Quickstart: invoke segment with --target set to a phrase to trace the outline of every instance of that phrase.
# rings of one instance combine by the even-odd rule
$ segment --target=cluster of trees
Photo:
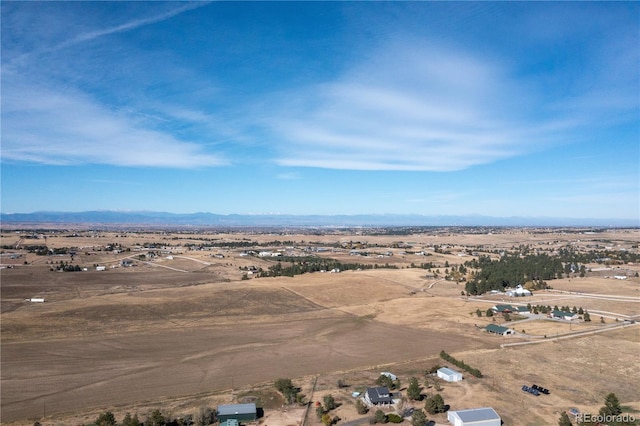
[[[379,386],[383,386],[386,387],[391,390],[400,389],[401,385],[400,379],[396,378],[395,380],[391,379],[392,378],[387,375],[381,374],[376,381],[376,382]]]
[[[336,423],[341,420],[339,416],[331,416],[330,411],[338,407],[339,405],[331,394],[323,396],[323,405],[319,405],[316,409],[316,412],[319,418],[325,426],[330,426]]]
[[[191,414],[181,417],[174,418],[170,416],[163,414],[160,410],[156,409],[151,412],[144,421],[140,420],[137,414],[126,413],[121,422],[117,422],[115,416],[112,412],[108,411],[100,414],[90,426],[204,426],[211,425],[217,422],[217,415],[216,411],[208,407],[202,407],[199,412],[195,417]],[[40,422],[35,422],[33,426],[40,426]]]
[[[287,276],[291,277],[302,274],[307,273],[323,271],[329,271],[333,269],[338,269],[342,271],[346,270],[367,269],[376,269],[380,268],[397,269],[397,266],[387,264],[381,265],[375,264],[343,263],[337,261],[333,259],[323,259],[312,257],[297,258],[282,257],[275,259],[279,262],[268,268],[268,271],[264,271],[258,274],[258,277],[268,277]],[[292,262],[291,266],[283,266],[281,262]]]
[[[640,261],[640,254],[629,251],[613,250],[591,250],[587,252],[578,252],[568,247],[566,248],[561,248],[558,252],[558,257],[562,262],[575,264],[582,263],[582,264],[595,262],[609,264],[624,264],[632,262],[634,263]]]
[[[623,414],[618,398],[614,393],[609,393],[605,399],[605,405],[599,409],[598,417],[606,420],[607,425],[612,426],[624,426],[637,425],[638,423],[633,416],[627,416]],[[573,424],[566,412],[563,411],[558,422],[559,426],[573,426]],[[594,426],[602,423],[590,419],[586,419],[578,423],[579,426]]]
[[[445,404],[443,399],[440,394],[435,394],[435,395],[426,399],[425,404],[425,410],[430,414],[445,413],[449,408],[449,406]]]
[[[82,268],[78,265],[72,265],[66,262],[62,261],[60,261],[60,262],[54,269],[53,266],[50,270],[69,272],[75,272],[82,271]]]
[[[382,423],[380,424],[385,424],[389,422],[392,423],[401,423],[403,420],[403,418],[395,413],[385,414],[382,410],[378,409],[370,420],[370,424]]]
[[[465,262],[465,266],[480,268],[466,285],[465,290],[472,295],[481,294],[491,290],[503,291],[507,287],[513,287],[524,282],[531,281],[535,283],[535,288],[546,288],[545,280],[551,280],[561,277],[564,270],[562,262],[557,258],[544,254],[523,256],[507,254],[497,261],[493,261],[487,256],[482,256],[477,260]]]
[[[411,263],[410,267],[413,268],[429,269],[428,270],[438,267],[432,262],[427,262],[425,263],[421,263],[418,265],[414,264],[416,263]]]
[[[28,246],[22,247],[30,253],[33,253],[40,256],[44,256],[49,254],[49,250],[47,246],[45,245],[30,245]],[[8,246],[8,248],[13,248],[12,246]]]
[[[482,373],[478,369],[471,367],[462,361],[456,359],[447,353],[443,349],[440,353],[440,357],[446,361],[451,363],[464,370],[475,377],[480,378],[482,377]]]
[[[304,395],[300,393],[300,388],[294,386],[291,380],[287,378],[281,378],[276,381],[274,385],[277,390],[282,394],[284,398],[287,403],[291,404],[295,403],[302,404],[304,399]]]

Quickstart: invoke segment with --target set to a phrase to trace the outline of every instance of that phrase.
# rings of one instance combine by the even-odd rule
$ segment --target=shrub
[[[387,415],[387,420],[392,423],[399,423],[403,422],[403,418],[401,416],[392,413]]]

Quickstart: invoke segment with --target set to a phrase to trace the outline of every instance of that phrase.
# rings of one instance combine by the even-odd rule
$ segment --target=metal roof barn
[[[501,418],[492,407],[484,407],[480,408],[456,411],[449,411],[447,417],[448,421],[455,426],[501,426]]]
[[[449,382],[454,382],[461,381],[463,378],[462,373],[459,372],[449,368],[444,367],[437,370],[437,376],[442,379]]]
[[[257,418],[257,409],[255,403],[249,403],[245,404],[239,404],[219,405],[217,410],[218,412],[218,419],[221,423],[230,420],[237,420],[238,422],[255,421]]]

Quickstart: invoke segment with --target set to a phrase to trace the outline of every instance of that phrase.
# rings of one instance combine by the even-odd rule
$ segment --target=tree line
[[[464,370],[475,377],[479,378],[483,377],[481,371],[476,368],[471,367],[462,361],[458,360],[447,353],[443,349],[440,353],[440,357],[446,361],[451,363]]]
[[[302,274],[323,271],[330,271],[335,269],[342,271],[348,270],[388,268],[389,269],[397,269],[397,266],[386,263],[384,265],[374,264],[348,263],[344,263],[331,259],[323,259],[312,257],[305,257],[301,258],[291,257],[278,258],[278,263],[269,267],[267,271],[263,271],[258,274],[258,277],[268,277],[287,276],[291,277]],[[290,261],[294,261],[289,266],[282,264]]]

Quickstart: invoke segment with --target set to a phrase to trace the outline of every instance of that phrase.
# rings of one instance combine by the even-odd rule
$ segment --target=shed
[[[486,407],[482,408],[479,408],[455,411],[448,411],[447,418],[450,423],[455,426],[501,426],[501,418],[492,407]]]
[[[515,333],[516,332],[512,329],[505,327],[493,324],[490,324],[485,327],[485,330],[488,332],[493,333],[501,335],[511,335]]]
[[[217,410],[218,414],[218,419],[221,423],[230,420],[235,420],[238,422],[255,421],[257,418],[257,409],[255,403],[248,403],[244,404],[239,404],[219,405]]]
[[[449,368],[444,367],[437,370],[437,376],[442,379],[448,382],[454,382],[461,381],[463,378],[462,373],[459,372]]]

